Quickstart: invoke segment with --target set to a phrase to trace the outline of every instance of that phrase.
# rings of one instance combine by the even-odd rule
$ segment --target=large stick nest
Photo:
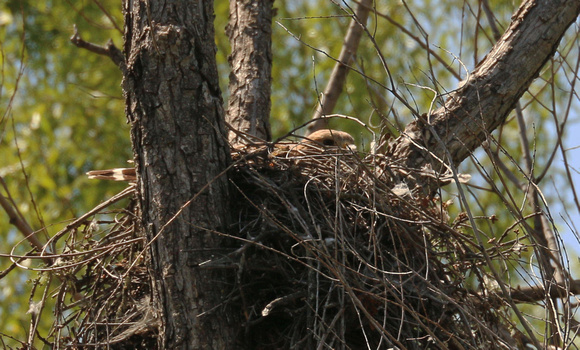
[[[235,208],[235,223],[228,234],[237,242],[230,253],[198,268],[235,269],[234,287],[227,301],[228,307],[241,315],[240,347],[256,349],[444,349],[489,349],[521,346],[509,322],[509,313],[493,290],[487,290],[485,260],[470,235],[451,224],[445,206],[436,198],[427,198],[407,189],[396,177],[401,171],[380,156],[332,150],[313,155],[293,155],[287,152],[274,152],[266,148],[237,150],[232,154],[235,165],[229,175]],[[147,249],[139,230],[139,209],[131,205],[113,217],[111,212],[101,213],[70,232],[67,249],[88,252],[82,259],[72,256],[61,261],[60,275],[65,277],[59,294],[54,337],[59,344],[82,348],[105,347],[126,349],[155,347],[159,316],[151,302],[151,285],[146,267]],[[80,300],[69,302],[65,295],[82,295]],[[514,253],[507,249],[498,255],[505,259]]]

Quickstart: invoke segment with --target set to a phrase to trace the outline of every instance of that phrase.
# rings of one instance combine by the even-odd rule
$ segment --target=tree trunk
[[[231,0],[230,5],[230,20],[226,31],[230,39],[232,51],[228,59],[231,69],[229,87],[230,96],[228,102],[227,121],[230,127],[229,138],[231,144],[249,143],[257,139],[271,141],[271,133],[269,120],[271,104],[270,100],[271,90],[272,49],[271,45],[273,8],[273,0]]]
[[[152,1],[124,0],[124,13],[126,22],[124,51],[127,58],[127,71],[123,83],[126,100],[126,112],[132,126],[131,130],[138,180],[139,203],[142,211],[142,226],[150,243],[150,269],[154,286],[154,299],[162,321],[158,345],[164,349],[232,349],[235,333],[233,326],[235,319],[222,308],[225,278],[217,272],[198,268],[200,264],[218,254],[222,241],[214,232],[224,232],[228,224],[226,168],[230,157],[223,120],[222,100],[218,83],[213,24],[214,15],[213,1]]]

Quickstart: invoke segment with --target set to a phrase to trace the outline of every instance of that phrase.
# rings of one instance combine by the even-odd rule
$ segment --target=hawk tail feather
[[[116,169],[98,170],[93,170],[86,173],[90,179],[110,180],[117,181],[129,181],[133,182],[136,181],[136,173],[135,168],[114,168]]]

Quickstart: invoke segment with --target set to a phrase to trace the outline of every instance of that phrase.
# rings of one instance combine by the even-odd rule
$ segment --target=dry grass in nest
[[[208,263],[206,267],[236,268],[235,287],[226,302],[244,318],[239,342],[244,348],[267,349],[382,349],[397,347],[403,349],[491,349],[517,345],[510,335],[509,316],[500,299],[488,297],[491,291],[484,290],[487,276],[483,257],[470,236],[449,225],[446,210],[436,200],[406,191],[393,191],[397,184],[384,158],[380,169],[387,170],[377,179],[375,163],[379,158],[348,152],[328,152],[322,155],[303,155],[273,154],[263,150],[245,152],[238,150],[232,155],[236,164],[229,174],[237,212],[230,234],[239,243],[228,255]],[[59,273],[69,282],[63,283],[58,297],[56,330],[64,335],[53,334],[60,344],[88,348],[109,344],[111,348],[154,348],[158,318],[150,304],[150,281],[145,265],[144,243],[137,231],[139,213],[132,206],[116,215],[114,222],[86,222],[70,234],[69,249],[100,254],[99,247],[108,247],[107,254],[93,259],[84,259]],[[77,293],[83,295],[82,300],[70,303],[64,296]],[[501,255],[503,259],[513,253],[506,249]],[[100,232],[98,226],[107,227],[106,231]]]

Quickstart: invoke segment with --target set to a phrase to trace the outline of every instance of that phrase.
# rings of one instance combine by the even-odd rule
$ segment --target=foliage
[[[0,29],[2,82],[0,100],[2,108],[0,120],[0,173],[20,210],[33,229],[47,228],[45,233],[52,235],[60,229],[65,221],[79,215],[119,190],[122,186],[88,181],[83,174],[90,169],[112,166],[131,158],[128,130],[123,115],[123,101],[120,86],[121,73],[109,59],[74,47],[69,41],[75,23],[85,40],[102,44],[111,37],[118,46],[121,42],[121,34],[95,2],[29,1],[14,0],[0,3],[0,15],[2,22]],[[22,270],[20,274],[11,273],[2,280],[2,292],[0,296],[0,327],[2,333],[26,340],[30,315],[27,315],[30,286],[26,280],[35,276]],[[2,253],[8,253],[22,238],[3,213],[0,218],[3,246]],[[98,3],[111,14],[116,26],[122,28],[119,2],[107,0]],[[9,259],[1,258],[0,271],[11,265]],[[44,318],[44,328],[51,324],[51,320]],[[24,253],[23,243],[15,253]]]
[[[102,45],[110,38],[121,48],[122,20],[119,0],[51,1],[9,0],[0,4],[1,77],[0,104],[0,175],[6,183],[6,188],[31,226],[49,236],[61,229],[66,223],[122,189],[123,185],[105,182],[91,182],[83,175],[87,170],[122,166],[132,157],[122,98],[120,70],[107,58],[75,47],[69,42],[75,23],[85,41]],[[352,72],[336,111],[359,118],[378,134],[384,129],[397,136],[402,127],[415,118],[409,107],[422,114],[440,105],[447,91],[455,88],[495,42],[494,34],[482,8],[483,1],[453,0],[449,1],[411,0],[405,2],[387,0],[376,2],[377,15],[371,15],[354,67],[365,75]],[[272,98],[272,126],[274,136],[279,136],[307,121],[314,111],[319,93],[323,90],[339,52],[354,2],[295,0],[274,3],[278,10],[273,29],[274,60]],[[567,130],[565,120],[579,109],[573,83],[577,78],[577,28],[573,28],[564,40],[559,53],[520,102],[528,127],[524,129],[533,149],[534,175],[538,176],[547,168],[545,180],[553,183],[544,186],[546,201],[558,210],[573,208],[568,188],[571,182],[562,163],[550,160],[557,143],[556,128]],[[506,213],[506,204],[529,215],[525,190],[506,179],[511,173],[525,188],[527,171],[519,141],[522,133],[514,115],[505,126],[493,134],[498,143],[491,143],[491,153],[498,155],[494,162],[484,150],[477,151],[471,161],[461,165],[460,171],[474,175],[472,183],[486,190],[471,187],[469,201],[476,217],[487,218],[494,216],[499,221],[481,225],[491,241],[506,231],[515,219]],[[26,339],[30,315],[26,314],[30,289],[27,280],[40,277],[21,269],[4,277],[0,297],[0,332],[19,339]],[[227,57],[229,48],[224,31],[228,8],[227,1],[216,1],[216,38],[222,90],[227,87]],[[492,10],[500,32],[507,26],[517,4],[509,0],[493,1]],[[0,234],[4,243],[1,253],[8,253],[23,237],[0,213]],[[373,136],[356,123],[342,122],[333,126],[352,132],[363,149],[369,151]],[[466,209],[457,201],[451,212],[453,217]],[[456,190],[449,188],[442,194],[445,199],[456,198]],[[12,263],[6,258],[0,258],[0,271]],[[554,228],[568,230],[564,221],[558,220]],[[42,320],[41,334],[47,330],[51,320]],[[518,238],[516,226],[505,240]],[[15,252],[25,253],[22,243]],[[429,54],[421,45],[427,45],[432,50]],[[389,16],[398,26],[379,14]],[[527,259],[532,252],[523,253]]]

